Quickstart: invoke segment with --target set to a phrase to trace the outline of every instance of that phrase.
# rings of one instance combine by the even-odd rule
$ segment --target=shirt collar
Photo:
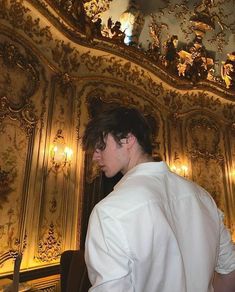
[[[138,175],[142,174],[146,175],[151,174],[163,173],[169,171],[169,167],[168,166],[165,162],[161,161],[162,162],[147,162],[141,163],[137,165],[128,171],[115,186],[114,189],[124,182],[126,179],[133,175]]]

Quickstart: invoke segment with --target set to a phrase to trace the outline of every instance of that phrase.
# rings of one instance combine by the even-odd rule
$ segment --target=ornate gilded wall
[[[132,50],[103,40],[89,40],[51,6],[45,1],[25,1],[8,0],[0,2],[0,144],[0,277],[13,272],[13,259],[19,252],[23,252],[21,271],[58,264],[62,251],[69,249],[75,249],[80,247],[82,209],[90,191],[89,185],[94,184],[96,177],[89,168],[85,167],[85,154],[81,150],[80,139],[86,122],[98,103],[117,103],[139,107],[145,114],[154,118],[157,126],[154,144],[156,153],[159,152],[164,159],[181,174],[197,182],[208,190],[225,213],[226,223],[235,237],[235,199],[234,195],[235,181],[235,107],[234,93],[206,82],[200,82],[196,85],[186,81],[179,80]],[[50,148],[58,130],[62,130],[63,137],[66,143],[73,151],[71,164],[62,169],[57,169],[53,166],[50,155]],[[181,166],[187,166],[188,170],[184,171]]]

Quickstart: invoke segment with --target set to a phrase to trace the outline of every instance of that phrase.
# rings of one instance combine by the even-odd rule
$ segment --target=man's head
[[[93,160],[96,160],[101,168],[108,177],[114,176],[118,171],[124,172],[129,169],[129,164],[137,155],[142,156],[150,156],[152,152],[151,130],[145,119],[140,113],[139,111],[133,108],[119,107],[103,112],[89,122],[86,127],[82,142],[84,150],[91,150],[93,153]]]

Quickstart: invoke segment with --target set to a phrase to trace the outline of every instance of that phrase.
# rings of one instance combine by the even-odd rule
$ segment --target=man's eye
[[[106,145],[103,145],[98,148],[101,152],[102,151],[105,149]]]
[[[97,144],[95,147],[96,150],[103,151],[105,149],[106,145],[104,144]]]

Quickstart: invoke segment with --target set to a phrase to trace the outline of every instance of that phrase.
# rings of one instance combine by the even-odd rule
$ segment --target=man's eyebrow
[[[104,150],[106,146],[106,143],[103,141],[98,141],[100,142],[96,142],[94,146],[94,149]]]

